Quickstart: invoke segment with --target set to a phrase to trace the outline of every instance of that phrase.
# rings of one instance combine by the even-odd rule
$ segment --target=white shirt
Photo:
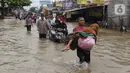
[[[51,25],[56,25],[54,17],[52,20],[51,18]]]

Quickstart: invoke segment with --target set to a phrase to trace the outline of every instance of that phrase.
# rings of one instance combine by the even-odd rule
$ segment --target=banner
[[[111,4],[111,1],[109,0],[105,0],[105,5],[107,5]]]
[[[72,8],[72,2],[66,2],[64,5],[65,10],[66,9],[68,9]]]
[[[87,0],[77,0],[77,3],[80,4],[86,4],[87,2]]]
[[[104,0],[92,0],[92,3],[101,4],[105,3],[104,2]]]
[[[62,2],[58,1],[60,2],[56,2],[56,6],[58,6],[62,7]]]

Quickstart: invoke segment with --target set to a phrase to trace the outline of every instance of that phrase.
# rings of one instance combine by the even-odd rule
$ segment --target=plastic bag
[[[92,48],[95,44],[95,40],[91,37],[86,37],[88,38],[79,38],[78,41],[78,46],[82,49],[87,50],[91,50]]]

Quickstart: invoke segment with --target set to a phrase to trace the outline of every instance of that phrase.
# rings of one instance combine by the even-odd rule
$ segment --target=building
[[[51,5],[52,3],[52,1],[50,0],[39,0],[39,3],[42,5]]]
[[[108,6],[108,27],[110,27],[116,29],[121,27],[122,26],[128,28],[126,29],[130,29],[130,13],[129,15],[130,11],[130,0],[110,0],[110,4]],[[117,4],[124,4],[125,6],[125,14],[121,16],[117,15],[116,15],[114,11],[116,10],[114,10],[115,8],[116,3]],[[121,23],[121,21],[122,21],[122,22]]]

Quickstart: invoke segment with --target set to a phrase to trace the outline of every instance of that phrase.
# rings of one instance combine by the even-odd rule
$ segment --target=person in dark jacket
[[[65,22],[66,21],[60,21],[58,16],[57,15],[55,22],[56,23],[55,28],[59,28],[64,29],[66,30],[62,32],[67,36],[68,34],[67,26]]]

